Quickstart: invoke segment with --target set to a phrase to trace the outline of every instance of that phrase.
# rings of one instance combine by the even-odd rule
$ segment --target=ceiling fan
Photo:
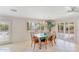
[[[69,6],[71,7],[66,7],[68,13],[69,12],[79,12],[79,7],[73,6]]]

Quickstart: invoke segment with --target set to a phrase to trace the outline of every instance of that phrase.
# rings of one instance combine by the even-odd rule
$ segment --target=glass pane
[[[71,34],[74,33],[74,23],[70,23],[69,25],[69,29]]]
[[[8,41],[9,39],[9,33],[8,30],[9,32],[9,28],[8,24],[4,23],[1,22],[0,25],[0,42]]]
[[[30,22],[27,22],[27,30],[30,30],[29,26],[30,28],[29,23]]]
[[[68,27],[68,23],[65,23],[65,32],[68,33],[69,28]]]
[[[59,25],[58,23],[58,32],[59,32],[63,33],[64,31],[64,23],[60,23]]]

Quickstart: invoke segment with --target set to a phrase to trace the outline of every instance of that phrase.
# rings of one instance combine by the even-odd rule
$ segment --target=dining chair
[[[40,38],[41,39],[40,42],[38,37],[37,37],[33,35],[35,33],[31,33],[31,46],[33,49],[34,50],[37,43],[39,47],[40,50],[42,46],[42,44],[44,44],[46,49],[47,49],[47,45],[48,43],[46,39],[48,38],[46,37],[44,38]]]
[[[39,41],[37,37],[36,36],[32,36],[32,41],[31,45],[34,51],[36,44],[39,44]]]
[[[42,44],[44,44],[46,50],[47,48],[47,43],[48,45],[47,37],[43,37],[45,38],[40,38],[41,40],[39,49],[40,48],[41,50]]]
[[[52,35],[48,36],[48,39],[47,39],[50,45],[51,43],[52,47],[55,43],[56,45],[56,35]]]

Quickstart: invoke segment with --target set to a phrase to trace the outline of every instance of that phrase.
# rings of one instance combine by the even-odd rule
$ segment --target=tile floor
[[[30,41],[24,42],[20,42],[11,44],[3,45],[0,46],[0,52],[78,52],[79,50],[78,44],[73,43],[66,41],[58,39],[57,40],[56,46],[55,44],[53,47],[50,45],[47,46],[47,51],[44,47],[43,49],[44,45],[40,51],[36,46],[36,49],[34,50],[31,48]]]

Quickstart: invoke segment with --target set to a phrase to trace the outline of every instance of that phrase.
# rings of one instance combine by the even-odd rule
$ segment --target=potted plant
[[[55,24],[50,21],[47,21],[47,27],[49,31],[50,32],[51,32],[51,28],[55,26]]]

